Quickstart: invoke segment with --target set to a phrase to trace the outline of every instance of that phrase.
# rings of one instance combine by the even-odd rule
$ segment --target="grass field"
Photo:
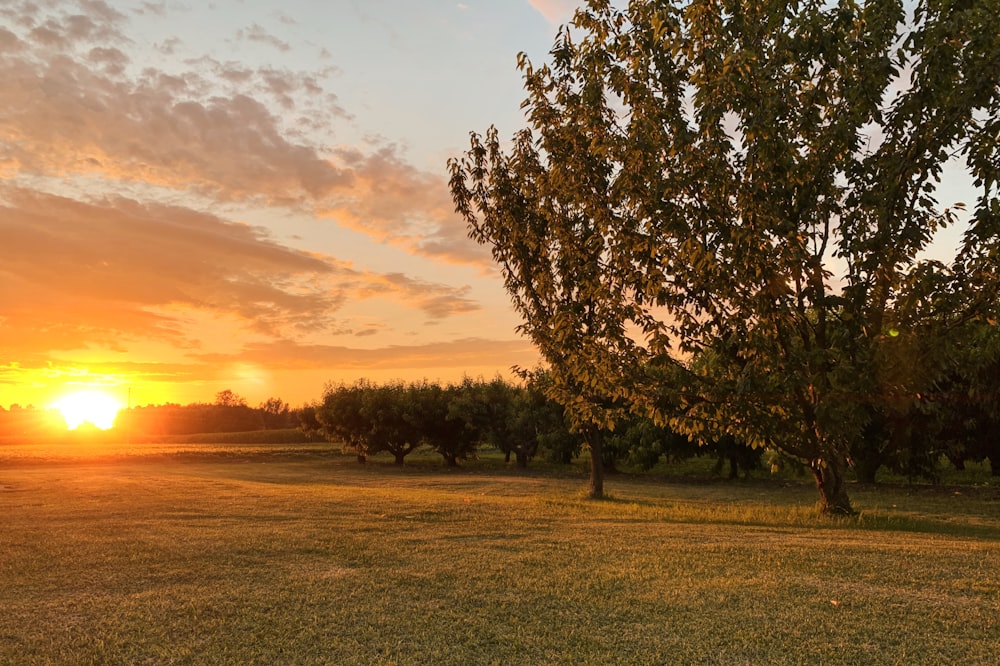
[[[815,491],[807,482],[678,482],[623,475],[608,479],[609,501],[585,500],[583,471],[517,473],[487,460],[452,471],[429,459],[398,468],[377,460],[363,466],[323,445],[220,446],[178,445],[45,449],[22,446],[0,447],[0,664],[1000,664],[1000,495],[996,486],[851,488],[859,518],[823,519],[814,513]]]

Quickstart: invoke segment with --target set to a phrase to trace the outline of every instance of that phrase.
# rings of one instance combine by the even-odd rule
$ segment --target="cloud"
[[[119,82],[67,58],[58,58],[26,72],[23,63],[0,64],[0,96],[8,101],[0,112],[0,123],[7,149],[26,174],[76,173],[87,172],[114,180],[146,182],[177,190],[192,190],[224,200],[264,198],[270,204],[286,204],[307,199],[320,200],[352,185],[352,174],[324,159],[313,147],[292,142],[283,136],[274,115],[260,102],[246,95],[195,100],[201,80],[195,76],[183,77],[149,73],[144,80],[132,83]]]
[[[258,229],[180,207],[115,198],[93,204],[21,189],[0,190],[0,231],[5,241],[0,247],[0,281],[6,286],[0,297],[0,309],[9,319],[0,329],[0,347],[8,349],[25,345],[64,349],[95,345],[118,347],[126,340],[159,338],[181,346],[188,344],[179,321],[161,313],[163,309],[180,307],[236,316],[261,331],[329,328],[331,315],[346,299],[346,290],[330,287],[336,278],[355,278],[348,271],[308,254],[278,245]]]
[[[144,183],[226,202],[252,202],[313,212],[383,242],[391,243],[412,253],[458,263],[489,266],[489,254],[467,238],[464,222],[455,214],[444,175],[416,169],[392,143],[365,148],[317,144],[316,131],[328,132],[334,121],[351,119],[324,83],[337,72],[329,67],[318,72],[293,72],[278,68],[252,68],[207,58],[187,60],[188,70],[168,72],[148,66],[139,72],[121,47],[128,43],[126,18],[99,1],[87,1],[76,7],[44,14],[32,3],[17,3],[3,10],[14,29],[0,33],[0,100],[0,153],[5,155],[3,167],[23,176],[88,176],[121,183]],[[242,33],[244,39],[267,40],[267,34],[252,28]],[[159,5],[147,5],[142,11],[152,11]]]
[[[141,2],[141,8],[133,10],[138,14],[150,14],[162,17],[166,16],[167,11],[166,2],[164,1],[154,3],[146,1],[148,2]]]
[[[195,380],[203,369],[196,363],[89,362],[85,365],[57,358],[35,358],[20,362],[0,365],[0,385],[5,384],[23,388],[45,383],[100,385],[114,386],[121,385],[125,377],[132,382],[165,383],[190,382]]]
[[[0,53],[12,53],[23,49],[27,46],[20,40],[16,34],[0,26]]]
[[[0,293],[0,349],[76,349],[93,346],[124,350],[132,341],[154,339],[182,348],[198,344],[187,331],[187,315],[198,312],[217,317],[227,317],[248,330],[272,337],[348,332],[335,317],[346,302],[380,297],[423,312],[431,321],[476,310],[480,306],[468,297],[468,289],[418,280],[396,273],[386,274],[359,270],[337,260],[285,247],[270,238],[266,231],[181,207],[114,197],[88,202],[8,186],[0,191],[0,281],[5,287]]]
[[[464,338],[456,340],[415,345],[398,345],[368,349],[326,345],[304,345],[289,341],[279,341],[268,343],[252,343],[240,350],[239,359],[277,369],[302,369],[319,367],[337,371],[352,370],[469,368],[489,366],[496,367],[519,363],[530,366],[537,361],[537,353],[527,340],[495,340],[480,338]],[[223,364],[233,359],[227,354],[205,354],[191,357],[210,364]]]
[[[357,291],[358,298],[371,298],[389,295],[397,295],[425,313],[430,319],[442,319],[453,315],[472,312],[480,309],[480,305],[466,296],[470,291],[468,287],[456,288],[411,278],[399,273],[378,274],[366,273],[367,283]]]
[[[247,29],[241,30],[237,33],[237,38],[248,41],[260,43],[270,46],[282,52],[286,52],[290,50],[290,45],[286,42],[268,33],[264,28],[257,24],[254,24]]]
[[[582,0],[528,0],[530,5],[543,16],[550,24],[557,25],[569,21],[572,17],[576,8],[582,4]]]

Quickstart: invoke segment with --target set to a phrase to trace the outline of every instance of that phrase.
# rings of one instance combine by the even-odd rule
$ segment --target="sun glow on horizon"
[[[122,406],[118,400],[102,392],[95,390],[85,390],[68,394],[56,401],[51,406],[59,411],[64,419],[69,430],[74,430],[87,421],[99,429],[105,430],[110,429],[114,424],[115,419]]]

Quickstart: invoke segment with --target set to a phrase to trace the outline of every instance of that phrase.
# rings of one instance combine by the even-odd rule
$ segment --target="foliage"
[[[506,455],[508,462],[511,455],[515,455],[517,467],[526,467],[528,460],[537,453],[538,444],[536,431],[537,421],[528,409],[530,402],[524,399],[525,391],[508,383],[498,377],[490,381],[475,382],[467,379],[456,393],[449,407],[449,415],[454,419],[463,421],[484,444],[498,449]]]
[[[243,407],[248,405],[246,399],[231,390],[227,389],[217,393],[215,403],[217,405],[225,407]]]
[[[287,427],[290,423],[291,410],[288,404],[278,397],[272,397],[260,403],[258,410],[262,415],[263,425],[264,429],[281,428]]]
[[[441,454],[450,467],[473,455],[480,438],[476,425],[468,421],[463,413],[453,407],[471,387],[469,382],[459,386],[445,386],[429,382],[376,384],[362,380],[350,385],[328,386],[321,403],[315,407],[315,417],[328,439],[343,442],[346,448],[355,452],[359,461],[364,462],[368,456],[383,452],[393,455],[397,464],[403,464],[405,457],[422,445],[428,445]]]
[[[934,450],[947,456],[951,462],[961,468],[965,461],[980,461],[989,458],[993,475],[1000,476],[1000,331],[995,324],[973,321],[949,336],[951,361],[940,374],[932,389],[922,396],[919,405],[921,419],[927,426],[926,436],[939,444]]]
[[[31,405],[23,406],[16,403],[11,405],[9,411],[0,407],[0,436],[9,439],[27,439],[48,433],[61,431],[65,431],[65,421],[56,409],[40,409]]]
[[[495,129],[472,135],[468,153],[450,161],[452,195],[474,238],[491,246],[523,325],[552,370],[554,395],[578,426],[613,426],[625,407],[702,441],[729,435],[758,447],[771,446],[811,467],[825,512],[850,513],[845,468],[872,417],[924,392],[935,379],[934,357],[911,357],[909,376],[886,364],[903,322],[930,327],[943,313],[918,307],[927,297],[953,301],[959,318],[996,324],[1000,258],[1000,202],[997,195],[1000,134],[1000,4],[921,0],[910,17],[899,0],[840,3],[714,0],[632,2],[622,11],[607,0],[591,0],[560,33],[547,64],[537,68],[522,54],[529,128],[517,133],[506,150]],[[948,265],[922,258],[939,228],[956,222],[961,205],[940,209],[934,190],[948,160],[963,160],[979,193],[960,247]]]
[[[534,378],[526,387],[512,385],[499,378],[488,381],[465,378],[462,383],[444,385],[427,382],[376,385],[364,380],[351,385],[328,386],[321,403],[302,411],[303,420],[315,420],[317,428],[331,441],[340,441],[363,461],[370,455],[383,451],[391,453],[399,463],[420,445],[427,445],[440,454],[450,467],[473,457],[480,444],[492,446],[515,456],[517,466],[523,468],[543,448],[553,457],[567,463],[580,452],[579,438],[570,433],[563,418],[563,408],[543,394]]]
[[[243,432],[264,429],[266,416],[262,411],[246,406],[245,401],[241,404],[207,404],[195,403],[184,405],[169,403],[161,405],[150,405],[121,410],[116,419],[114,430],[136,437],[151,437],[167,435],[182,435],[202,433]]]
[[[467,379],[463,384],[442,386],[426,382],[410,385],[407,389],[406,403],[410,407],[409,420],[418,433],[421,442],[431,447],[442,456],[449,467],[456,467],[459,461],[466,460],[473,456],[481,438],[479,428],[454,406],[475,386]]]
[[[532,376],[525,386],[515,386],[498,377],[488,381],[466,381],[452,404],[451,413],[465,420],[478,434],[484,444],[497,448],[505,454],[507,462],[513,455],[517,467],[526,468],[529,461],[545,448],[551,459],[567,463],[580,452],[579,440],[570,433],[564,421],[562,407],[547,397],[539,386],[540,376]]]
[[[342,442],[345,448],[354,451],[359,462],[364,462],[369,452],[371,423],[368,414],[364,412],[364,397],[367,391],[374,390],[374,386],[364,380],[351,385],[327,386],[321,403],[310,410],[304,410],[303,417],[306,427],[312,427],[312,418],[318,423],[320,431],[330,440]]]
[[[316,416],[329,438],[341,440],[347,448],[355,452],[359,461],[364,462],[369,455],[385,452],[393,456],[397,465],[402,465],[406,457],[421,444],[425,434],[418,423],[418,409],[412,399],[413,392],[401,383],[377,385],[361,380],[352,385],[329,386],[324,394],[323,401],[317,408]]]

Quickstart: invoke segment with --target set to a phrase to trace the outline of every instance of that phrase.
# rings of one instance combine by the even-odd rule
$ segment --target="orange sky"
[[[276,395],[295,405],[320,398],[325,382],[359,378],[453,380],[465,374],[489,376],[536,363],[535,351],[513,331],[518,323],[486,250],[469,241],[448,195],[445,161],[467,145],[467,133],[498,122],[511,134],[521,123],[517,51],[548,52],[557,22],[568,18],[572,3],[561,0],[507,3],[330,2],[195,3],[9,0],[0,5],[0,366],[0,405],[48,405],[70,389],[95,386],[132,405],[212,400],[219,390],[232,389],[254,404]]]
[[[518,322],[487,250],[470,241],[449,197],[445,161],[466,149],[469,130],[481,132],[494,122],[504,137],[523,127],[521,78],[515,66],[518,51],[543,62],[559,25],[571,16],[574,0],[365,0],[193,3],[110,0],[3,0],[0,11],[0,405],[48,405],[70,389],[101,387],[124,404],[211,401],[219,390],[232,389],[254,405],[277,396],[296,406],[320,398],[325,383],[360,378],[454,380],[536,365],[537,353],[514,332]],[[944,204],[973,197],[946,173]]]

